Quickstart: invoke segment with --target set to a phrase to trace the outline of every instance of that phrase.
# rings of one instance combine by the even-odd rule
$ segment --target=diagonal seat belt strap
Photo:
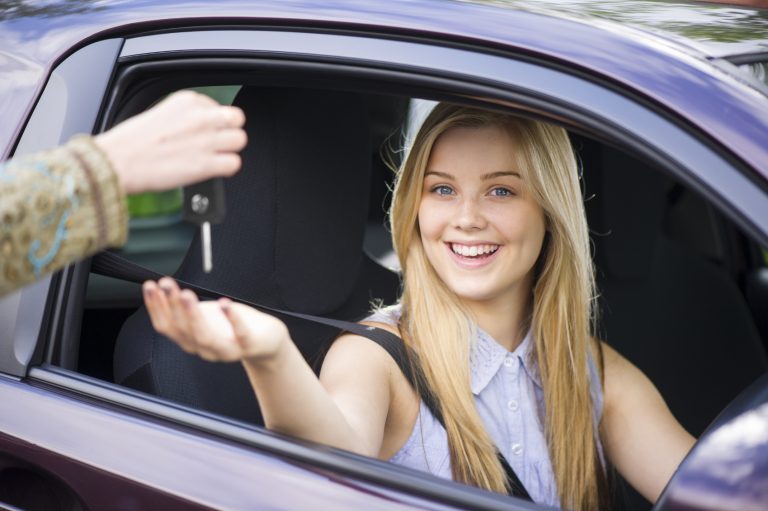
[[[445,427],[442,411],[434,395],[430,390],[427,381],[419,364],[411,364],[411,360],[418,360],[417,356],[397,335],[382,329],[346,321],[282,310],[255,303],[206,288],[183,280],[175,279],[180,286],[191,290],[202,296],[213,298],[225,297],[237,302],[243,303],[259,309],[268,311],[326,325],[367,338],[380,345],[395,361],[410,384],[419,394],[421,399],[440,424]],[[93,256],[91,263],[91,272],[108,277],[116,278],[140,284],[147,280],[160,280],[164,275],[130,261],[112,252],[104,251]],[[501,452],[497,450],[497,456],[506,474],[510,495],[524,500],[533,501],[517,475]]]

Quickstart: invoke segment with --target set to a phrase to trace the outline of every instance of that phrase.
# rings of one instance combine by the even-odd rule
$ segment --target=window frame
[[[758,241],[768,246],[768,199],[762,185],[754,181],[749,168],[734,159],[715,142],[655,104],[628,91],[568,69],[561,64],[487,50],[373,36],[279,30],[189,30],[127,38],[118,56],[99,59],[104,93],[88,95],[104,99],[88,114],[67,113],[80,119],[77,131],[91,131],[101,109],[101,128],[109,124],[121,93],[119,78],[112,79],[117,67],[149,62],[165,68],[175,61],[194,63],[192,59],[209,59],[262,69],[292,69],[308,73],[331,73],[336,81],[343,77],[389,84],[391,91],[417,91],[431,99],[451,99],[509,109],[560,123],[568,128],[621,148],[650,161],[702,195]],[[52,278],[20,292],[19,299],[46,312],[45,318],[25,318],[38,333],[14,333],[13,345],[36,346],[37,356],[0,366],[2,372],[29,379],[33,384],[114,407],[187,427],[288,459],[399,491],[449,504],[484,509],[508,508],[510,500],[426,476],[339,451],[310,447],[265,431],[157,399],[41,362],[52,359],[62,332],[75,327],[76,319],[73,315],[81,305],[88,268],[88,261],[70,267]],[[31,149],[23,140],[35,138],[35,122],[28,123],[20,147]],[[62,70],[82,53],[102,41],[79,50],[60,65]],[[0,312],[22,318],[0,302]],[[58,144],[74,133],[62,132]],[[538,508],[514,503],[518,509]],[[728,197],[744,197],[738,204]],[[111,39],[111,52],[119,39]],[[73,85],[83,83],[71,75]],[[0,365],[4,355],[0,344]]]

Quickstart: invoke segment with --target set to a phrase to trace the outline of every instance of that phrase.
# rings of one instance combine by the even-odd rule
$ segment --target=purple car
[[[545,509],[539,505],[491,493],[377,460],[298,440],[266,430],[256,401],[239,364],[210,364],[186,354],[151,328],[138,283],[159,273],[225,295],[275,308],[355,321],[368,314],[372,301],[395,302],[400,286],[385,221],[392,171],[422,118],[437,100],[480,106],[556,123],[568,129],[579,160],[601,296],[599,335],[653,379],[680,424],[699,439],[652,509],[766,511],[768,498],[768,10],[730,5],[639,0],[503,1],[394,0],[344,1],[137,0],[0,2],[0,149],[4,158],[55,146],[77,133],[95,133],[145,109],[176,89],[194,89],[245,109],[250,144],[243,153],[243,171],[225,183],[226,219],[212,229],[213,272],[203,273],[198,229],[183,221],[181,190],[130,198],[130,240],[121,250],[101,253],[0,300],[0,510],[277,509]],[[316,368],[338,330],[282,315],[301,351]],[[619,480],[617,498],[625,510],[651,509],[651,505]]]

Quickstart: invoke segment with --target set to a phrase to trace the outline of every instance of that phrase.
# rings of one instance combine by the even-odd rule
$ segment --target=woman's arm
[[[390,378],[393,373],[394,362],[380,346],[359,336],[345,335],[336,340],[325,359],[320,382],[291,340],[286,325],[273,316],[258,311],[250,307],[223,299],[217,302],[200,302],[190,290],[180,291],[173,279],[165,278],[158,285],[148,281],[144,286],[145,302],[155,329],[176,342],[182,349],[210,361],[241,361],[257,396],[267,427],[276,431],[373,457],[378,456],[381,448],[392,388]]]
[[[634,365],[606,344],[603,344],[605,357],[605,405],[601,424],[605,450],[611,461],[622,475],[634,488],[651,502],[655,502],[671,477],[695,441],[673,416],[660,394],[651,381]]]

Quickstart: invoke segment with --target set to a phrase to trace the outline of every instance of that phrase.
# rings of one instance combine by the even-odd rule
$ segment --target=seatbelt
[[[417,390],[421,399],[438,422],[445,428],[441,407],[428,386],[427,381],[419,364],[411,364],[411,360],[419,360],[411,348],[404,343],[400,337],[386,330],[357,323],[282,310],[255,303],[203,287],[183,280],[175,279],[180,286],[195,291],[198,295],[213,298],[224,297],[263,310],[329,326],[367,338],[381,346],[394,360],[412,387]],[[93,256],[91,263],[91,272],[97,274],[140,284],[147,280],[160,280],[164,275],[130,261],[112,252],[104,251]],[[501,452],[496,448],[498,458],[506,474],[510,495],[524,500],[533,501],[517,475]]]

